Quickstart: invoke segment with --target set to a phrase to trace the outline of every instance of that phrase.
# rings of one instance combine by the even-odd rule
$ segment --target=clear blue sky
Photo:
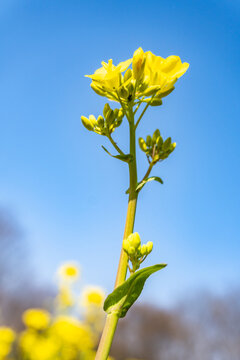
[[[163,177],[164,185],[149,183],[140,194],[135,230],[139,232],[144,242],[153,240],[154,250],[147,263],[168,262],[168,267],[150,280],[143,294],[144,299],[167,305],[185,294],[189,295],[201,287],[220,292],[239,284],[240,268],[239,254],[240,190],[239,143],[240,121],[239,90],[240,70],[240,5],[238,0],[194,1],[92,1],[2,0],[0,6],[0,42],[1,46],[0,67],[0,204],[12,210],[24,227],[38,281],[51,281],[56,267],[63,261],[73,259],[81,263],[84,281],[104,286],[110,292],[114,280],[122,237],[128,197],[123,193],[128,186],[127,166],[107,156],[101,148],[101,144],[110,147],[104,138],[84,130],[80,120],[80,115],[101,114],[105,101],[90,90],[89,79],[83,78],[100,66],[100,61],[112,58],[116,63],[132,56],[134,50],[140,46],[164,57],[175,54],[191,64],[188,72],[179,81],[174,92],[164,100],[163,106],[151,109],[138,128],[139,137],[152,132],[158,127],[165,137],[170,136],[177,142],[177,148],[169,159],[155,168],[153,174]],[[126,150],[127,146],[126,128],[124,124],[115,134],[115,138]],[[139,151],[139,177],[145,172],[147,163],[143,153]]]

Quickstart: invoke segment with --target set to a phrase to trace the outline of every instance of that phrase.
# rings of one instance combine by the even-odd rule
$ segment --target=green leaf
[[[162,179],[161,178],[156,176],[151,176],[153,177],[150,177],[142,181],[137,184],[136,191],[139,192],[147,182],[154,180],[162,184],[164,183]],[[128,194],[129,194],[130,189],[128,188],[125,193]]]
[[[114,290],[106,299],[104,303],[104,309],[108,314],[115,313],[120,317],[124,317],[129,309],[134,303],[140,295],[147,279],[150,275],[158,271],[167,266],[166,264],[158,264],[153,266],[147,267],[136,272],[132,275],[121,285]]]
[[[123,161],[128,163],[129,162],[132,160],[132,156],[131,154],[119,155],[112,155],[102,144],[102,147],[106,153],[112,157]]]
[[[153,177],[150,177],[144,180],[139,183],[138,184],[136,188],[136,191],[140,191],[147,182],[152,181],[153,181],[153,180],[158,182],[162,184],[163,184],[163,180],[159,177],[155,176],[151,176]]]

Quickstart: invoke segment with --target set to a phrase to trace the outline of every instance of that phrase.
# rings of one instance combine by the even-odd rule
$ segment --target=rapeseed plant
[[[158,128],[152,136],[148,135],[145,140],[141,136],[138,141],[141,150],[145,153],[148,163],[148,167],[144,176],[139,182],[137,174],[136,147],[136,130],[146,111],[151,106],[162,106],[162,99],[167,96],[174,90],[177,80],[187,71],[189,64],[181,61],[180,56],[170,56],[166,58],[157,56],[150,51],[144,52],[142,48],[138,48],[134,53],[132,58],[124,61],[115,66],[112,59],[102,63],[102,67],[98,69],[91,75],[85,75],[92,80],[91,87],[97,94],[115,102],[119,104],[120,108],[112,109],[109,103],[105,104],[102,114],[96,117],[93,114],[81,117],[82,122],[86,129],[108,138],[117,154],[113,155],[103,146],[104,150],[111,156],[126,163],[129,169],[129,187],[126,192],[129,196],[128,201],[128,207],[122,247],[114,290],[106,299],[104,303],[104,309],[107,314],[106,322],[96,356],[96,360],[107,360],[118,321],[120,317],[124,317],[129,309],[140,295],[146,280],[151,274],[165,267],[167,264],[159,264],[139,270],[140,266],[153,249],[153,243],[150,241],[142,245],[139,234],[133,232],[138,195],[147,182],[155,180],[163,185],[163,180],[157,176],[149,176],[154,166],[158,163],[168,158],[177,145],[170,137],[164,140]],[[125,118],[129,126],[129,148],[127,152],[123,151],[121,147],[112,137],[113,133],[123,122]],[[129,269],[129,278],[125,280]],[[144,106],[139,115],[138,114],[142,106]]]

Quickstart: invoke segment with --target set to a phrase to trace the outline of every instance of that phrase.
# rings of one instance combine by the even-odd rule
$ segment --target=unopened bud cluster
[[[172,142],[171,137],[169,137],[164,141],[160,133],[159,129],[157,129],[153,134],[153,136],[148,135],[145,141],[143,138],[139,138],[139,145],[140,149],[146,153],[148,159],[150,158],[152,163],[154,164],[159,161],[161,161],[165,159],[172,153],[176,146],[176,142]]]
[[[141,240],[139,235],[137,232],[130,234],[127,239],[123,240],[123,249],[127,254],[132,264],[132,270],[130,267],[129,269],[131,273],[135,272],[140,266],[140,265],[151,252],[153,248],[153,243],[151,242],[147,242],[147,244],[145,244],[141,245]]]
[[[97,119],[96,119],[94,115],[90,115],[89,118],[82,116],[81,117],[82,122],[86,129],[90,130],[88,131],[93,131],[98,134],[107,136],[112,133],[115,129],[121,125],[124,114],[122,109],[114,109],[113,111],[108,103],[106,103],[103,110],[103,116],[99,115]]]

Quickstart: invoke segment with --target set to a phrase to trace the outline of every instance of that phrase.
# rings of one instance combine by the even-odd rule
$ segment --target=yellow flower
[[[84,75],[92,79],[92,83],[91,85],[95,91],[95,88],[98,89],[103,92],[101,95],[105,95],[105,91],[106,93],[110,92],[111,93],[117,91],[121,85],[122,79],[121,73],[125,71],[130,65],[132,61],[132,59],[127,60],[123,62],[120,62],[117,66],[113,65],[112,59],[111,59],[107,61],[109,62],[108,63],[104,62],[102,62],[102,67],[96,70],[94,74],[92,75]],[[112,98],[111,95],[110,98]]]
[[[72,281],[76,280],[79,276],[80,270],[79,271],[79,266],[74,262],[67,262],[69,263],[64,263],[58,270],[58,274],[61,280],[68,280]]]
[[[0,359],[5,359],[6,356],[11,352],[12,344],[15,339],[15,334],[13,330],[11,328],[7,327],[0,327]]]
[[[78,346],[79,349],[91,349],[93,346],[92,335],[90,331],[87,326],[83,324],[75,318],[68,316],[58,316],[55,320],[50,330],[53,334],[59,338],[62,342],[68,344]]]
[[[179,56],[170,56],[165,59],[160,56],[156,56],[151,52],[149,51],[145,53],[146,57],[145,66],[144,71],[145,81],[148,85],[147,89],[141,94],[147,96],[157,91],[157,97],[173,89],[173,87],[178,78],[180,78],[187,70],[190,64],[186,63],[182,63]]]
[[[23,314],[23,321],[26,326],[33,329],[38,330],[42,330],[47,328],[50,322],[50,315],[47,311],[40,309],[27,309]]]
[[[34,360],[52,360],[57,354],[60,348],[60,342],[53,336],[46,335],[46,332],[43,336],[40,334],[28,329],[28,330],[23,332],[20,337],[19,343],[24,355],[29,359]]]
[[[11,328],[2,326],[1,328],[0,326],[0,343],[4,342],[5,343],[12,343],[15,339],[15,333]]]
[[[102,288],[94,286],[88,286],[84,289],[83,294],[83,304],[86,306],[93,305],[101,307],[103,304],[105,297],[105,293]]]
[[[56,299],[59,307],[61,308],[65,308],[70,307],[74,305],[74,300],[73,295],[70,288],[69,287],[64,285],[65,286],[60,286],[59,294],[58,294]]]

